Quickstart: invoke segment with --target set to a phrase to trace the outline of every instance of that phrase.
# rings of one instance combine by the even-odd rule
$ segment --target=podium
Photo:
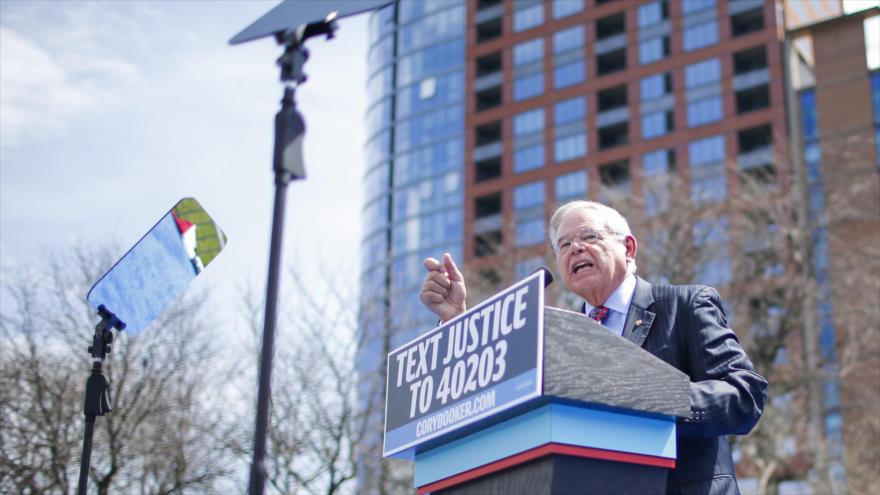
[[[539,302],[541,310],[538,352],[540,393],[503,410],[421,443],[403,453],[414,459],[414,484],[419,494],[469,495],[552,494],[665,494],[667,470],[676,466],[676,417],[687,417],[690,413],[688,376],[651,354],[579,313],[544,306],[542,293]]]

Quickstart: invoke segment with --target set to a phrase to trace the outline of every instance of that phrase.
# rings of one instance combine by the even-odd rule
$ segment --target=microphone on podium
[[[541,264],[537,269],[533,271],[530,275],[543,271],[544,273],[544,288],[546,289],[554,280],[553,275],[549,268]]]

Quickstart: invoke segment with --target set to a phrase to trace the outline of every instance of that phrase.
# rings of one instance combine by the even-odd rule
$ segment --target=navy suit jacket
[[[723,495],[739,493],[735,480],[735,469],[726,435],[748,433],[757,423],[762,413],[767,391],[767,381],[756,372],[734,333],[729,327],[722,307],[720,295],[711,287],[696,285],[683,286],[653,285],[636,276],[637,282],[624,327],[623,337],[690,376],[690,418],[679,418],[677,425],[677,467],[668,474],[667,495]]]

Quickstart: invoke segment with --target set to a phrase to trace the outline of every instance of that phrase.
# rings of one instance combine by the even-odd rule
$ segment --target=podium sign
[[[411,457],[415,447],[423,443],[541,395],[543,362],[544,272],[537,272],[454,319],[426,333],[389,353],[387,363],[386,404],[384,456]]]

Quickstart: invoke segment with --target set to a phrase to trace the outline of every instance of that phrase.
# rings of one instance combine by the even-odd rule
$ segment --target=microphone
[[[537,269],[533,271],[530,275],[543,271],[544,273],[544,288],[546,289],[554,280],[553,275],[549,268],[541,264]]]

